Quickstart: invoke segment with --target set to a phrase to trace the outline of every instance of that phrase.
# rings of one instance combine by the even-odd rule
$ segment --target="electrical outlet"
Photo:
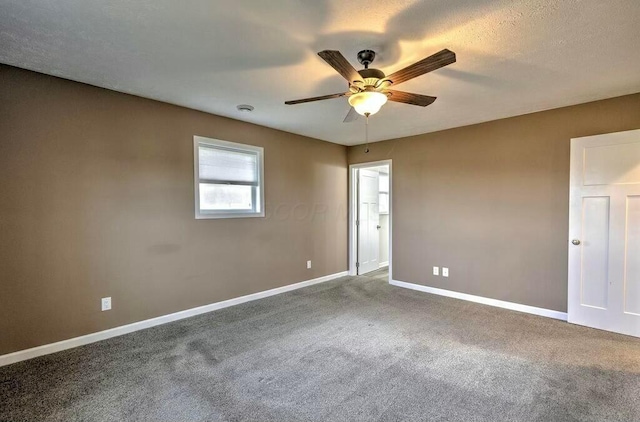
[[[312,265],[312,261],[310,260],[308,260],[307,263],[307,269],[311,269]]]
[[[449,277],[449,269],[447,267],[443,267],[442,270],[442,276],[445,277]]]
[[[434,275],[438,276],[439,274],[439,267],[435,266],[433,268],[433,275]]]
[[[111,301],[111,297],[101,298],[101,310],[104,311],[111,310],[112,305]]]

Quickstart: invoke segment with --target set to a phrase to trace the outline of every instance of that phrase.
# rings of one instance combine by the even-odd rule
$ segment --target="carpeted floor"
[[[640,340],[576,326],[562,322],[389,286],[384,271],[368,277],[349,277],[78,348],[0,368],[0,421],[468,421],[640,421]]]

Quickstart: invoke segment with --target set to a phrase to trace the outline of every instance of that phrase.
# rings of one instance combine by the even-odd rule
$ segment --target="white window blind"
[[[196,218],[217,218],[258,217],[263,216],[264,190],[262,185],[263,173],[263,148],[195,136],[194,140],[196,207]]]
[[[201,145],[199,149],[199,164],[200,180],[221,181],[229,183],[237,183],[258,184],[258,154],[250,151],[241,151],[231,150],[204,145]]]

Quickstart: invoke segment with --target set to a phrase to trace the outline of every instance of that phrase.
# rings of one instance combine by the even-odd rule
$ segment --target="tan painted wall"
[[[434,133],[372,144],[370,153],[365,155],[363,146],[349,147],[349,164],[388,159],[393,159],[393,279],[566,312],[567,299],[568,207],[570,138],[640,128],[640,94],[537,113]],[[432,276],[431,266],[450,267],[449,279]]]
[[[347,265],[347,158],[346,147],[0,65],[0,320],[0,354],[6,353],[345,270]],[[569,138],[640,128],[640,94],[375,144],[366,156],[361,146],[348,148],[348,163],[393,159],[394,279],[557,310],[566,311],[569,150]],[[192,138],[195,134],[265,147],[267,218],[196,221],[193,216],[193,161]],[[432,265],[449,266],[452,275],[447,279],[430,276]],[[112,295],[114,310],[99,312],[99,298]],[[305,260],[313,259],[313,270],[305,269]]]
[[[0,355],[202,305],[343,271],[347,269],[347,178],[346,147],[5,66],[0,66],[0,307]],[[215,220],[194,220],[193,180],[193,134],[265,147],[266,218]],[[113,311],[100,312],[100,297],[113,297]],[[313,269],[306,270],[306,259],[313,260]]]

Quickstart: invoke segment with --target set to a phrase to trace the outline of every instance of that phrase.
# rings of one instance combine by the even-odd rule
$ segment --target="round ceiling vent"
[[[254,107],[250,105],[246,104],[242,104],[237,106],[237,109],[242,112],[252,112],[254,109]]]

